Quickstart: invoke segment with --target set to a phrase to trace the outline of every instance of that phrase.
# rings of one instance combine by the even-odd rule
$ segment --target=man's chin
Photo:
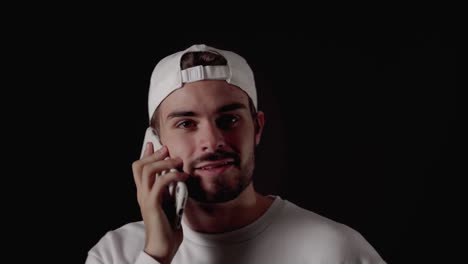
[[[205,190],[202,185],[200,178],[194,177],[190,177],[186,182],[188,189],[188,193],[190,198],[199,203],[214,204],[225,203],[231,201],[235,199],[245,190],[249,183],[245,183],[232,187],[221,187],[217,190]]]
[[[235,199],[239,196],[241,192],[238,191],[234,192],[222,192],[210,193],[205,191],[198,188],[190,190],[190,187],[189,190],[189,197],[198,203],[213,204],[225,203],[231,201]]]

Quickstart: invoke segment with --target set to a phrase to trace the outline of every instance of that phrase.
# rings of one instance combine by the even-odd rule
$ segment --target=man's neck
[[[274,201],[270,198],[262,195],[255,192],[252,183],[235,199],[226,203],[214,204],[206,204],[198,203],[190,199],[187,203],[185,210],[185,215],[184,219],[186,224],[195,231],[206,233],[219,233],[231,231],[245,226],[253,222],[265,213],[272,203]]]

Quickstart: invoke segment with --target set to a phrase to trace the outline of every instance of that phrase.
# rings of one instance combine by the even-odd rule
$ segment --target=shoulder
[[[144,225],[142,221],[137,221],[139,222],[134,222],[128,223],[116,229],[107,232],[100,240],[97,245],[113,243],[133,243],[137,240],[144,237],[145,232]]]
[[[116,229],[108,231],[88,252],[88,256],[106,261],[105,263],[112,263],[112,260],[119,259],[125,259],[134,260],[144,247],[144,239],[145,233],[144,226],[142,221],[139,221],[126,224]]]
[[[369,242],[356,230],[348,226],[301,207],[284,199],[284,207],[276,222],[280,227],[288,229],[287,233],[291,240],[296,240],[295,245],[300,244],[304,245],[303,250],[310,252],[312,248],[325,259],[330,260],[335,260],[339,263],[344,260],[355,259],[360,259],[364,263],[385,263]]]

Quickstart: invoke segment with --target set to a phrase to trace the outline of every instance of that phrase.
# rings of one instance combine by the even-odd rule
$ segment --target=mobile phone
[[[170,183],[169,188],[169,194],[174,198],[175,204],[174,218],[173,226],[175,229],[179,229],[181,225],[181,222],[186,202],[188,198],[188,191],[187,187],[185,183],[180,181]],[[161,148],[158,138],[154,135],[152,129],[148,127],[145,134],[143,145],[140,156],[140,158],[143,157],[147,142],[152,142],[155,150]],[[163,176],[168,171],[162,171],[159,176]],[[177,169],[173,168],[168,172],[177,171]]]
[[[180,228],[181,224],[182,217],[188,195],[188,192],[187,187],[185,183],[178,180],[175,184],[174,182],[169,185],[169,192],[170,196],[174,198],[175,202],[175,214],[173,226],[177,229]],[[169,172],[178,171],[175,169],[170,169]],[[162,171],[161,176],[168,172],[166,171]]]

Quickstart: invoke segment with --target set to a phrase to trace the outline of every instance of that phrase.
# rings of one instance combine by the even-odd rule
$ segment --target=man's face
[[[190,197],[200,202],[209,203],[216,203],[228,201],[235,198],[251,183],[254,166],[254,147],[259,143],[264,121],[263,113],[258,111],[259,127],[255,132],[254,121],[250,113],[248,96],[239,88],[224,81],[208,80],[189,83],[175,91],[166,98],[159,107],[160,133],[161,142],[168,147],[171,158],[180,157],[183,161],[183,170],[190,175],[187,185]]]

